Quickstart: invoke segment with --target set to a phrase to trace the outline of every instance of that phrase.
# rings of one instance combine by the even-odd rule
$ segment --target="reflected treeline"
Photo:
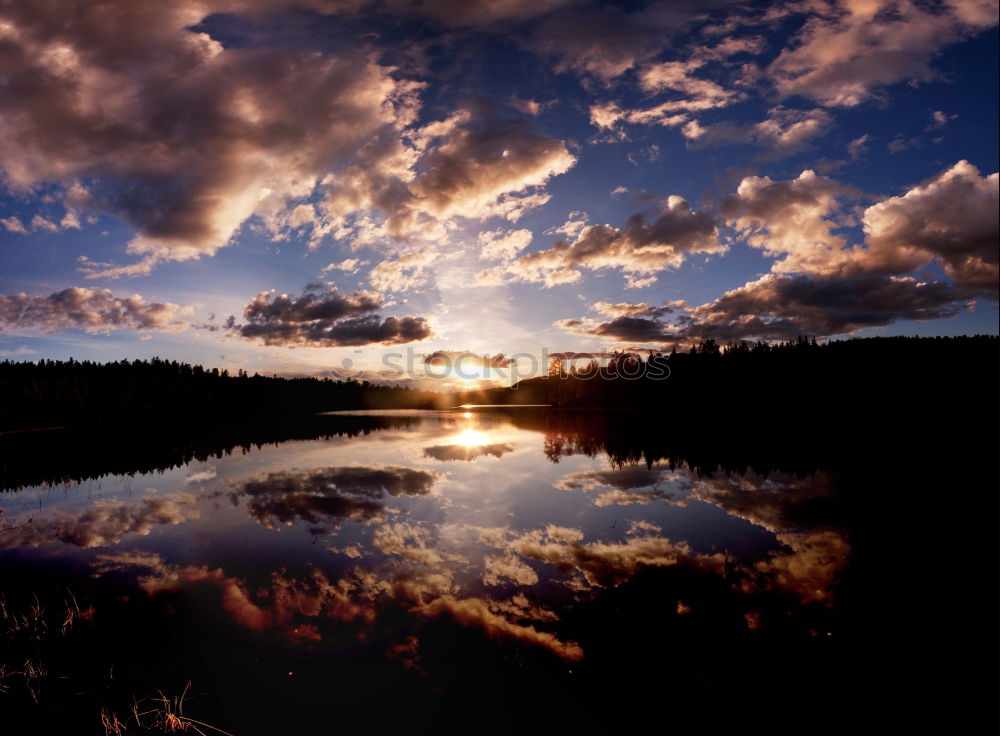
[[[388,428],[401,429],[416,426],[421,420],[418,416],[316,415],[200,428],[196,422],[187,428],[161,427],[152,422],[146,425],[109,427],[99,432],[76,429],[18,433],[0,435],[0,490],[6,491],[41,485],[51,485],[95,479],[107,475],[132,475],[167,470],[194,461],[200,462],[287,441],[356,436]]]
[[[243,371],[231,376],[227,371],[154,358],[148,361],[122,361],[103,364],[85,361],[0,362],[0,431],[26,428],[92,425],[110,426],[123,422],[188,423],[200,421],[216,424],[229,420],[309,414],[317,411],[347,409],[435,408],[442,398],[439,394],[397,386],[382,386],[363,382],[308,378],[284,378],[247,374]]]
[[[659,408],[683,413],[686,420],[714,412],[719,422],[751,425],[762,412],[774,413],[787,423],[817,422],[829,418],[838,420],[853,412],[926,411],[944,402],[967,401],[995,406],[1000,341],[994,336],[907,338],[904,337],[854,339],[820,344],[807,339],[775,344],[743,342],[722,346],[711,339],[683,352],[649,354],[617,353],[600,365],[583,357],[572,360],[553,360],[547,376],[520,381],[517,387],[462,393],[460,404],[546,404],[569,407]]]
[[[804,432],[802,426],[775,421],[766,417],[749,418],[746,425],[723,422],[712,416],[679,420],[659,412],[617,411],[575,411],[563,410],[535,411],[510,409],[502,410],[510,421],[519,428],[544,434],[544,452],[551,462],[559,462],[563,456],[580,454],[592,457],[605,454],[613,466],[668,464],[671,468],[686,466],[703,476],[721,472],[742,474],[751,471],[763,475],[778,470],[799,474],[806,474],[830,466],[832,459],[830,440],[825,431]]]

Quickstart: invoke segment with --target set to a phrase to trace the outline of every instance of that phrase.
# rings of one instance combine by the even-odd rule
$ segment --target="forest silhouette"
[[[414,417],[323,415],[332,410],[452,407],[465,403],[490,404],[517,427],[545,434],[546,455],[555,463],[564,454],[606,454],[613,465],[682,463],[700,472],[812,472],[842,454],[865,454],[870,461],[915,451],[933,454],[950,437],[996,438],[998,338],[879,338],[819,344],[806,338],[789,343],[726,346],[704,343],[687,352],[644,357],[623,353],[608,361],[603,379],[557,364],[548,376],[524,380],[518,386],[451,395],[363,383],[237,375],[159,360],[100,364],[75,362],[0,363],[0,491],[162,470],[288,440],[319,439],[410,426]],[[619,376],[613,371],[626,360],[670,367],[669,378]],[[526,410],[512,404],[552,404],[550,409]],[[50,431],[21,431],[35,427],[55,427]]]
[[[557,407],[668,409],[697,417],[707,411],[722,412],[730,423],[748,409],[777,411],[791,421],[877,409],[925,412],[956,401],[995,402],[1000,340],[995,336],[919,338],[869,338],[819,343],[807,338],[777,344],[741,342],[723,346],[710,339],[682,352],[617,352],[598,360],[553,359],[547,375],[523,380],[512,386],[452,393],[418,390],[402,385],[383,385],[367,382],[238,374],[160,359],[100,363],[74,361],[0,362],[0,432],[56,427],[119,427],[125,424],[144,432],[160,427],[224,426],[280,417],[302,417],[333,410],[447,408],[462,404],[547,404]]]

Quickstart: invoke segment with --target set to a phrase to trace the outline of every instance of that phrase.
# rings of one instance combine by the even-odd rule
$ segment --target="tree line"
[[[617,352],[598,358],[557,359],[550,363],[547,375],[520,381],[515,386],[463,392],[458,403],[483,404],[548,404],[558,407],[648,408],[667,409],[688,413],[721,412],[731,418],[745,408],[769,408],[787,415],[824,411],[842,413],[849,406],[867,410],[900,405],[934,405],[960,398],[996,408],[995,403],[1000,341],[996,335],[946,337],[878,337],[819,342],[807,337],[774,343],[740,341],[723,345],[710,339],[678,352]]]
[[[216,424],[237,423],[260,417],[305,414],[341,409],[377,409],[432,408],[440,404],[441,395],[402,386],[379,385],[364,381],[250,375],[242,370],[232,375],[228,371],[155,358],[146,360],[108,362],[42,360],[35,362],[0,361],[0,431],[62,426],[130,424],[146,428],[151,424],[200,421]]]

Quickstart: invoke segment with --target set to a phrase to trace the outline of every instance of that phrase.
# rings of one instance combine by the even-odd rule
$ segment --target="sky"
[[[509,380],[544,368],[544,354],[683,347],[698,341],[998,333],[998,8],[993,0],[738,2],[543,0],[104,0],[0,0],[0,359],[114,360],[158,357],[253,373],[411,379],[457,363],[469,379]]]

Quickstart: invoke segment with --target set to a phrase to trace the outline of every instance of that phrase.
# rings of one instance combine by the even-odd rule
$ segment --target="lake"
[[[133,438],[127,453],[91,438],[51,439],[51,455],[10,453],[6,469],[0,556],[6,612],[46,609],[46,632],[27,638],[8,627],[8,648],[46,668],[45,675],[8,665],[6,702],[87,733],[101,733],[100,708],[126,722],[135,699],[185,694],[184,713],[233,734],[442,731],[628,733],[655,721],[663,730],[761,728],[774,732],[836,732],[880,722],[893,708],[878,679],[921,658],[907,637],[917,624],[899,622],[900,610],[925,596],[904,588],[939,564],[931,561],[918,577],[908,567],[928,548],[902,546],[923,537],[899,494],[923,492],[912,471],[810,442],[773,442],[762,436],[682,433],[659,416],[477,407],[440,412],[357,413],[317,417],[304,438],[172,445]],[[912,614],[920,619],[946,607],[933,601]]]

